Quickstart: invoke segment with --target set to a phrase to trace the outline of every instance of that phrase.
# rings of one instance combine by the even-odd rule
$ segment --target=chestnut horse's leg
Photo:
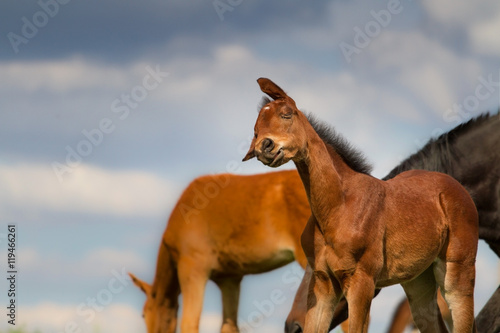
[[[448,332],[441,315],[437,301],[437,285],[432,265],[428,269],[412,280],[401,284],[408,298],[413,319],[417,327],[422,333],[429,332]]]
[[[223,322],[222,324],[221,333],[238,333],[237,320],[238,309],[240,290],[240,285],[242,278],[238,276],[236,277],[231,277],[220,279],[215,281],[220,289],[222,294],[223,312]]]
[[[182,308],[181,333],[198,333],[199,329],[199,324],[202,310],[205,287],[209,276],[208,271],[200,266],[200,262],[182,257],[178,264],[178,273],[181,290],[182,300]]]
[[[367,274],[360,269],[358,269],[352,276],[345,280],[345,285],[349,287],[344,292],[347,302],[349,305],[349,332],[361,332],[365,333],[368,331],[369,319],[369,312],[372,300],[375,294],[375,282],[373,277]]]

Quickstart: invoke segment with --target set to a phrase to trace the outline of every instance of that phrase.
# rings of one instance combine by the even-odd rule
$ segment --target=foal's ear
[[[267,78],[259,78],[257,81],[262,91],[268,95],[275,100],[278,99],[285,99],[288,97],[286,93],[277,85],[269,79]]]
[[[277,85],[274,82],[267,78],[259,78],[257,81],[262,91],[268,95],[275,100],[281,99],[291,103],[292,105],[296,107],[295,105],[295,101],[290,97]]]

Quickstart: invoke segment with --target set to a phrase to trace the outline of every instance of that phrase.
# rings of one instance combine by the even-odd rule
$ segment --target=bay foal
[[[417,169],[446,173],[460,182],[471,194],[478,211],[479,223],[479,238],[484,240],[500,258],[500,113],[493,115],[483,114],[457,126],[451,130],[435,138],[430,139],[421,149],[407,158],[386,175],[382,180],[388,180],[405,171]],[[285,333],[301,333],[304,325],[307,308],[307,291],[311,268],[307,266],[306,272],[297,292],[293,305],[285,324]],[[495,292],[476,318],[478,332],[491,333],[500,332],[500,325],[495,326],[495,317],[491,314],[500,313],[500,292]],[[398,324],[409,322],[413,326],[409,305],[406,301],[399,309],[407,309],[407,311],[398,311],[399,315],[395,317],[388,332],[395,333],[401,333],[405,330],[401,326],[397,329]],[[347,317],[347,305],[344,298],[337,306],[335,315],[330,327],[331,330]],[[445,317],[444,307],[440,306],[444,318],[451,318],[447,308]],[[444,304],[440,293],[438,293],[438,304]],[[451,322],[447,320],[448,327],[451,331]],[[402,318],[403,314],[408,314],[406,319]]]
[[[349,146],[346,141],[326,127],[306,117],[296,106],[295,101],[269,79],[261,78],[258,82],[262,91],[274,99],[261,109],[254,130],[254,138],[244,161],[256,156],[265,165],[277,167],[293,159],[302,180],[311,208],[312,214],[302,235],[302,246],[312,269],[304,333],[328,332],[336,305],[344,296],[349,305],[349,332],[367,332],[369,308],[376,289],[400,283],[408,297],[415,322],[421,332],[447,332],[435,299],[438,284],[450,306],[455,332],[471,332],[475,330],[473,299],[478,232],[478,216],[473,202],[466,190],[454,179],[444,174],[416,170],[405,172],[386,182],[371,177],[360,155]]]

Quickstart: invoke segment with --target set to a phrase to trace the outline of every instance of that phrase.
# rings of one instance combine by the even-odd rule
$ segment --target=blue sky
[[[495,111],[499,108],[500,4],[495,0],[476,3],[461,1],[351,1],[286,1],[123,1],[41,0],[37,2],[5,1],[0,4],[0,229],[0,237],[5,236],[7,224],[17,223],[19,264],[19,323],[48,332],[61,332],[74,321],[83,332],[145,332],[140,314],[144,297],[138,289],[116,277],[125,269],[151,282],[155,267],[156,253],[165,222],[180,192],[195,176],[226,171],[235,162],[239,173],[270,172],[256,161],[241,163],[257,115],[256,108],[262,95],[255,80],[262,76],[271,78],[289,93],[301,108],[328,122],[363,152],[374,165],[374,176],[382,177],[402,159],[419,149],[427,140],[482,112]],[[281,331],[294,294],[293,285],[284,284],[283,276],[301,274],[293,264],[273,272],[244,278],[239,318],[245,322],[274,289],[282,290],[287,300],[259,324],[258,332]],[[498,284],[498,259],[482,244],[478,258],[477,311]],[[400,287],[391,287],[381,293],[372,306],[372,332],[382,332],[402,293]],[[205,302],[202,332],[218,332],[220,321],[220,297],[214,284],[209,284]],[[84,311],[94,297],[106,303],[91,315]],[[217,10],[215,4],[226,3],[226,11]],[[6,252],[5,238],[1,238],[1,254]],[[6,281],[1,281],[0,290],[6,290]],[[0,330],[8,326],[3,319]]]

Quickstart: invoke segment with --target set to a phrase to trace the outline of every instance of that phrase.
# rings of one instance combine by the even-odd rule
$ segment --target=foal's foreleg
[[[332,320],[335,308],[341,298],[342,292],[338,281],[330,276],[326,271],[320,270],[315,270],[312,275],[309,287],[307,306],[307,310],[305,322],[304,333],[325,333],[329,332],[330,324]]]
[[[361,332],[365,333],[368,331],[370,306],[375,293],[375,283],[373,277],[358,269],[352,276],[345,280],[344,287],[345,285],[344,292],[345,296],[349,305],[349,332]]]

